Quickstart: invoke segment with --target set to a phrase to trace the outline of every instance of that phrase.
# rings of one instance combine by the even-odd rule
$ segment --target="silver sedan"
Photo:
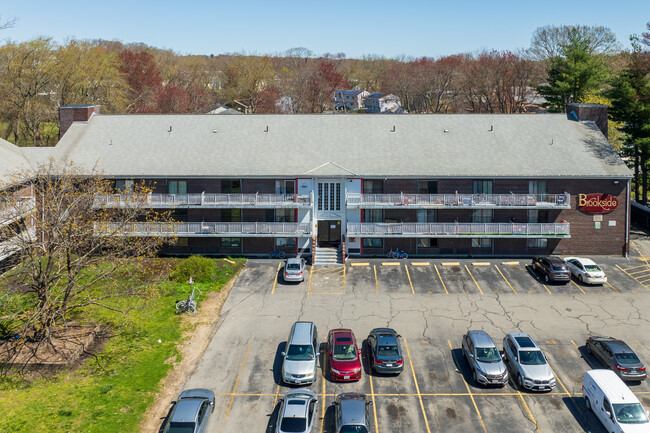
[[[312,432],[318,399],[316,394],[312,391],[307,389],[295,389],[287,391],[282,400],[278,415],[275,432],[278,433],[305,433]]]

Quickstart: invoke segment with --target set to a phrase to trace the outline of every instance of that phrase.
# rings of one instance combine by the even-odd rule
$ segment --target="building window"
[[[375,223],[383,223],[385,220],[384,214],[384,210],[382,209],[366,209],[364,212],[364,222]]]
[[[187,194],[187,181],[183,180],[170,180],[168,183],[168,193],[171,194],[180,194],[184,195]]]
[[[276,247],[296,247],[296,238],[276,238]]]
[[[175,244],[175,246],[180,247],[187,247],[189,242],[188,243],[189,239],[187,238],[177,238]]]
[[[472,211],[472,222],[477,223],[489,223],[493,222],[493,210],[479,209]]]
[[[221,193],[241,193],[241,181],[239,180],[222,180],[221,183]]]
[[[492,189],[493,181],[489,180],[475,180],[477,181],[473,181],[473,193],[476,194],[492,194]]]
[[[224,247],[240,247],[241,245],[241,238],[222,238],[221,241],[221,246]]]
[[[475,238],[473,239],[472,240],[472,248],[490,248],[492,245],[492,239],[482,238]]]
[[[419,180],[418,183],[418,194],[437,194],[438,191],[437,186],[437,181],[423,180]]]
[[[419,238],[417,241],[417,246],[420,248],[434,248],[438,246],[438,239],[436,238]]]
[[[549,211],[547,210],[530,210],[526,213],[528,213],[528,223],[548,223],[549,221]]]
[[[275,209],[275,222],[295,222],[295,210],[293,209]]]
[[[115,189],[116,193],[121,194],[125,194],[132,193],[134,189],[134,181],[131,179],[119,179],[115,180]]]
[[[548,182],[546,181],[529,181],[529,186],[528,193],[531,194],[539,194],[539,195],[548,193]]]
[[[381,248],[382,246],[382,239],[378,238],[364,238],[363,241],[363,247],[370,248]]]
[[[417,222],[426,223],[430,223],[437,222],[437,211],[434,209],[421,209],[417,210]]]
[[[547,248],[547,239],[527,239],[527,247],[532,249],[537,248]]]
[[[367,179],[369,180],[363,179],[363,194],[383,194],[383,180],[373,179]]]
[[[241,209],[223,209],[221,212],[221,222],[240,222],[241,220]]]
[[[318,182],[318,210],[331,211],[340,210],[341,185],[337,182]]]

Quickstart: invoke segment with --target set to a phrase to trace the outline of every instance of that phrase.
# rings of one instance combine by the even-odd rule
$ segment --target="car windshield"
[[[629,353],[617,353],[616,352],[615,357],[620,364],[639,364],[640,360],[639,359],[635,353],[627,352]]]
[[[595,265],[586,265],[584,266],[586,271],[593,272],[600,272],[601,270],[598,265],[593,264]]]
[[[300,270],[300,264],[296,263],[290,263],[286,265],[287,270]]]
[[[492,363],[499,362],[501,359],[498,349],[495,347],[490,347],[486,348],[476,347],[476,358],[479,362]]]
[[[616,419],[621,423],[626,424],[634,424],[649,423],[648,418],[643,408],[638,402],[634,404],[613,404]]]
[[[368,431],[366,427],[361,425],[345,425],[347,426],[343,426],[340,430],[340,433],[368,433]]]
[[[399,354],[398,347],[395,345],[381,345],[377,347],[378,356],[392,357],[390,356],[398,356]]]
[[[527,350],[525,351],[520,351],[520,363],[524,365],[542,365],[546,363],[546,361],[541,351],[537,350]]]
[[[355,347],[353,344],[340,344],[334,346],[333,358],[337,360],[349,360],[356,359],[357,355]]]
[[[306,418],[294,417],[284,417],[281,422],[280,429],[284,432],[306,432]]]
[[[167,428],[166,433],[194,433],[195,429],[194,430],[195,426],[194,422],[171,422],[168,429]]]
[[[291,360],[310,360],[314,358],[314,353],[311,345],[290,345],[286,355],[286,359]]]

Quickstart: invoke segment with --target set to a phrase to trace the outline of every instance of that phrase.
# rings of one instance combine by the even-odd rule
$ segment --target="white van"
[[[625,433],[650,433],[650,423],[648,419],[648,412],[644,410],[638,399],[619,377],[613,371],[606,369],[596,369],[585,372],[582,388],[586,410],[592,410],[608,432]]]

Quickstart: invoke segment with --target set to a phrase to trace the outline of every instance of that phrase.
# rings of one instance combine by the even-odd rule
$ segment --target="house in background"
[[[399,97],[393,94],[385,94],[376,92],[367,96],[365,100],[365,108],[367,112],[372,113],[397,112],[401,107],[401,103]]]
[[[364,103],[365,99],[370,93],[366,91],[352,90],[348,90],[340,89],[335,91],[334,100],[334,106],[335,110],[340,110],[357,111],[364,107]]]

